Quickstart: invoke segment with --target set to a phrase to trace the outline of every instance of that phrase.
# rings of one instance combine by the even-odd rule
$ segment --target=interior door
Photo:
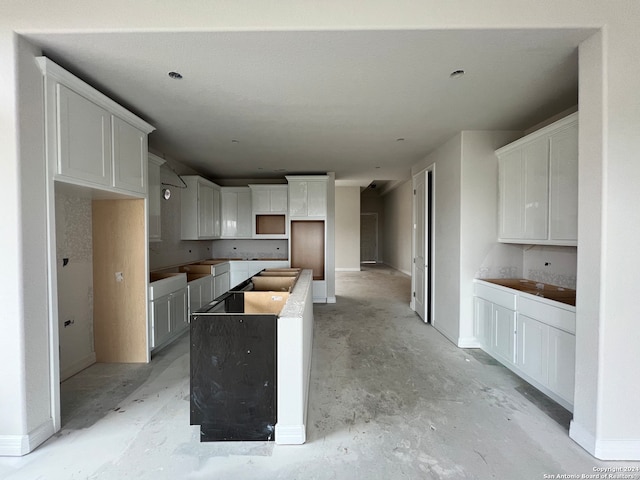
[[[377,213],[363,213],[361,216],[360,231],[361,229],[361,262],[370,263],[376,263],[378,259],[378,248],[377,244],[378,228]]]
[[[426,173],[422,173],[414,177],[414,222],[413,226],[414,230],[414,246],[415,250],[414,267],[414,305],[416,313],[425,321],[429,319],[425,316],[426,294],[426,290],[425,285],[427,265],[426,244],[426,211],[425,207],[426,201],[426,183],[425,181]]]

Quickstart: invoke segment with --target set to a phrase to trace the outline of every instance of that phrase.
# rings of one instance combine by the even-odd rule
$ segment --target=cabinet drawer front
[[[512,310],[516,310],[516,301],[517,295],[500,289],[491,287],[480,283],[475,283],[475,287],[474,291],[475,295],[496,304]]]
[[[518,308],[519,313],[536,319],[546,324],[563,330],[570,333],[575,333],[575,312],[540,302],[524,297],[520,297]]]

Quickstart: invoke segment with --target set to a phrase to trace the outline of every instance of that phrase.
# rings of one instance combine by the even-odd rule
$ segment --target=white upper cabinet
[[[281,239],[288,238],[288,186],[285,184],[269,185],[259,184],[261,185],[249,185],[251,190],[252,208],[252,237],[259,238]]]
[[[576,121],[554,134],[550,138],[550,239],[561,241],[577,241],[578,207],[578,126]]]
[[[181,240],[189,240],[215,239],[220,237],[220,187],[212,182],[196,175],[182,176],[187,188],[181,190]]]
[[[45,102],[48,164],[50,173],[55,180],[122,193],[132,193],[136,196],[147,196],[147,136],[154,128],[81,80],[44,57],[39,57],[37,61],[45,77]]]
[[[252,202],[252,211],[255,213],[288,213],[288,186],[284,184],[282,185],[250,185]]]
[[[301,218],[310,217],[323,218],[327,216],[327,185],[328,177],[323,175],[316,176],[287,176],[289,187],[289,216],[292,218],[296,217]]]
[[[165,160],[150,153],[148,156],[148,230],[149,241],[161,241],[161,167],[165,162]]]
[[[143,132],[118,117],[113,116],[112,130],[113,134],[113,148],[114,186],[125,190],[134,191],[143,194],[147,192],[147,166],[148,162],[147,149],[147,135]]]
[[[112,168],[111,115],[108,111],[83,97],[61,84],[57,84],[57,112],[58,151],[57,174],[106,186],[110,186],[112,181]]]
[[[252,236],[251,226],[252,216],[251,191],[249,187],[221,187],[221,238],[248,238]]]
[[[560,245],[577,245],[578,181],[578,114],[575,113],[514,142],[496,151],[499,161],[499,241],[510,243],[526,243]]]

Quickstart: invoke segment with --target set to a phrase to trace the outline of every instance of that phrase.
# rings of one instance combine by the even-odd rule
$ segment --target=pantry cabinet
[[[181,240],[200,240],[220,238],[220,187],[207,179],[196,175],[181,176],[187,187],[181,190]]]
[[[221,187],[221,238],[227,238],[231,239],[238,238],[250,238],[252,235],[252,216],[251,191],[249,187]]]
[[[147,193],[147,136],[154,128],[107,97],[45,57],[38,57],[37,61],[45,77],[45,109],[47,137],[47,154],[49,170],[55,180],[93,188],[144,197]]]
[[[575,113],[516,141],[496,151],[499,164],[499,241],[507,243],[527,243],[557,245],[577,245],[578,179],[578,114]]]

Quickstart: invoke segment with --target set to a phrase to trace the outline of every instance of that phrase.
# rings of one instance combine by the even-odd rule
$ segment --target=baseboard
[[[96,355],[94,351],[91,354],[84,357],[70,365],[60,371],[60,382],[65,380],[95,363],[96,363]]]
[[[457,346],[460,348],[481,348],[481,345],[479,341],[474,337],[459,337],[458,339]]]
[[[284,425],[276,424],[275,429],[275,443],[282,445],[297,445],[304,444],[306,440],[306,432],[305,425]]]
[[[26,435],[0,435],[0,456],[22,456],[31,452],[53,435],[55,431],[52,419],[49,419]]]
[[[361,269],[360,267],[354,268],[340,268],[336,267],[335,270],[337,272],[357,272],[361,271]]]
[[[596,458],[603,460],[632,461],[636,461],[640,460],[640,440],[598,440],[588,431],[573,419],[570,424],[569,436],[579,445]]]

